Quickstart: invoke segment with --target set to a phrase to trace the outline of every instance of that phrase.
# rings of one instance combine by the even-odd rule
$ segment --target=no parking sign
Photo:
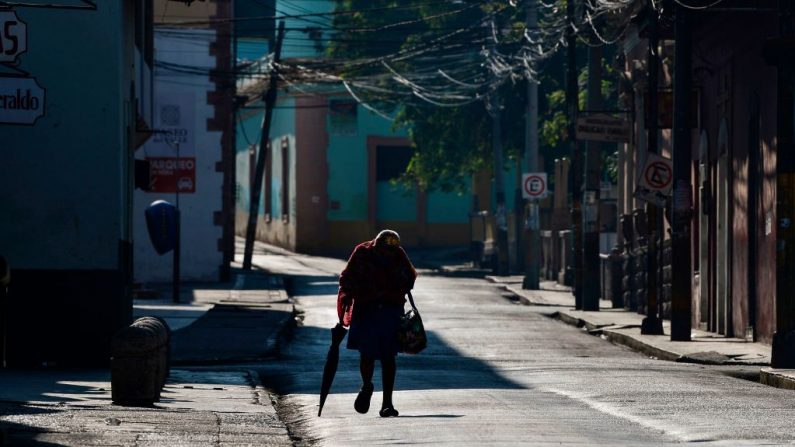
[[[544,171],[540,173],[525,173],[522,177],[522,197],[525,199],[542,199],[548,196],[547,174]]]
[[[673,179],[673,168],[671,160],[652,153],[649,153],[642,171],[641,171],[637,181],[637,187],[634,194],[636,198],[652,203],[658,206],[665,206],[666,199],[670,193]]]

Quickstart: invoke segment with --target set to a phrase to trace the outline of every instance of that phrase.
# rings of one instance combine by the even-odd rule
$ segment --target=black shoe
[[[381,417],[397,417],[400,413],[391,406],[388,407],[382,408],[379,413]]]
[[[355,401],[354,406],[355,410],[359,413],[364,414],[368,412],[372,395],[373,393],[374,387],[372,383],[370,383],[362,386]]]

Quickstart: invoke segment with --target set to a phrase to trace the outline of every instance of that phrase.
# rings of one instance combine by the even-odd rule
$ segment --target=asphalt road
[[[482,279],[454,278],[421,274],[414,295],[429,332],[429,349],[416,356],[399,355],[395,402],[400,418],[380,419],[380,370],[376,370],[376,392],[368,415],[355,413],[353,403],[360,384],[357,353],[343,349],[338,374],[321,418],[317,416],[318,394],[330,328],[335,324],[336,273],[344,266],[340,261],[299,256],[260,256],[254,261],[291,277],[291,290],[304,319],[279,361],[266,364],[262,380],[281,394],[280,413],[298,444],[317,445],[429,444],[438,445],[572,445],[637,446],[694,443],[701,445],[787,445],[795,442],[795,393],[728,376],[716,367],[665,362],[645,357],[544,316],[541,309],[514,304],[494,285]]]

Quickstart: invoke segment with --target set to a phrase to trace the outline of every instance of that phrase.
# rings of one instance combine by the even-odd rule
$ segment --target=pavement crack
[[[215,445],[220,447],[221,443],[221,427],[222,421],[220,416],[217,412],[213,412],[214,416],[215,416],[216,420],[217,431],[215,435]]]
[[[302,408],[298,405],[291,403],[290,398],[280,395],[275,395],[274,404],[278,418],[284,425],[286,429],[293,446],[300,447],[304,447],[313,446],[319,444],[320,440],[316,439],[309,435],[309,431],[308,422],[304,416]]]

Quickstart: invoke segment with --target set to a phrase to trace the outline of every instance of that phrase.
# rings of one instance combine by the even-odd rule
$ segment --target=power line
[[[227,18],[212,19],[197,21],[191,21],[161,22],[160,25],[171,26],[205,26],[220,23],[258,21],[266,20],[271,21],[312,17],[336,16],[362,14],[373,12],[408,10],[418,9],[428,5],[438,5],[439,1],[433,1],[429,2],[407,6],[393,6],[354,10],[348,10],[325,12],[318,12],[298,14],[287,14],[267,16],[258,16]],[[339,31],[357,31],[357,29],[352,29],[346,30],[330,27]],[[485,3],[485,0],[480,0],[472,5],[477,5]],[[416,23],[426,20],[421,18],[415,21]],[[463,8],[468,9],[469,7]]]

